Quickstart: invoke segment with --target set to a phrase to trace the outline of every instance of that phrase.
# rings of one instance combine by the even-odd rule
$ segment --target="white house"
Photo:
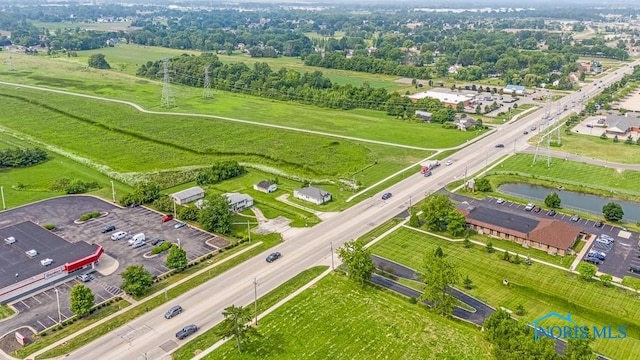
[[[271,193],[276,191],[277,189],[277,184],[269,181],[260,181],[259,183],[252,185],[255,190],[267,193]]]
[[[239,212],[251,207],[254,201],[252,197],[246,194],[236,193],[226,193],[222,195],[227,198],[231,211],[235,212]]]
[[[175,193],[170,195],[174,202],[179,205],[184,205],[190,202],[200,199],[204,198],[205,192],[201,187],[198,186],[190,188]]]
[[[322,189],[310,186],[294,190],[294,197],[306,201],[311,202],[318,205],[331,201],[332,195],[328,192]]]

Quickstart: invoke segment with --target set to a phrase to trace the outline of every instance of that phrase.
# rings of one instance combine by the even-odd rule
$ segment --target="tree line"
[[[385,88],[374,88],[365,83],[360,86],[334,84],[319,71],[301,73],[291,69],[282,68],[275,72],[265,63],[254,63],[252,69],[244,63],[222,64],[214,54],[205,54],[194,56],[185,54],[169,60],[169,69],[174,73],[172,81],[189,86],[203,86],[204,68],[208,65],[212,88],[281,100],[297,102],[335,109],[344,109],[365,108],[386,111],[389,115],[406,117],[412,116],[416,109],[434,112],[440,111],[444,116],[436,117],[436,122],[453,120],[451,113],[439,100],[427,98],[414,103],[408,98],[395,93],[389,93]],[[136,75],[156,79],[160,78],[163,73],[162,64],[160,60],[153,62],[149,61],[138,69]]]
[[[199,170],[196,176],[196,182],[198,185],[213,184],[244,174],[246,171],[244,167],[235,161],[222,161],[214,164],[210,167],[204,168]]]
[[[36,165],[45,161],[49,158],[47,154],[42,148],[7,148],[9,149],[0,150],[0,168],[23,167]]]

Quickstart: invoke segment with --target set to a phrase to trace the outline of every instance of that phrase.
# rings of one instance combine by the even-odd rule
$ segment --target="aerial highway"
[[[254,296],[254,278],[258,284],[258,296],[267,293],[305,269],[320,264],[331,265],[331,248],[336,249],[346,241],[357,238],[406,209],[411,202],[415,203],[455,179],[478,172],[492,162],[509,153],[526,147],[528,138],[534,134],[523,135],[524,131],[533,126],[539,126],[546,110],[542,108],[514,122],[502,125],[492,134],[467,146],[450,157],[454,162],[452,166],[441,166],[426,178],[418,171],[385,190],[394,194],[389,200],[381,200],[381,194],[377,194],[332,217],[313,227],[299,231],[274,248],[245,262],[171,301],[165,305],[148,313],[69,354],[64,358],[73,360],[128,359],[169,359],[172,351],[188,340],[176,340],[175,333],[185,325],[196,324],[200,329],[197,334],[212,327],[223,319],[222,310],[231,305],[243,306],[252,303]],[[640,64],[640,60],[607,75],[552,104],[553,109],[561,109],[566,105],[571,108],[597,94],[606,86],[632,71],[632,66]],[[179,304],[185,309],[183,313],[169,320],[162,316],[170,307]],[[264,260],[270,251],[278,251],[284,256],[271,264]],[[553,121],[558,121],[559,116],[555,116]],[[505,147],[495,147],[501,143]],[[570,113],[566,110],[561,116]]]

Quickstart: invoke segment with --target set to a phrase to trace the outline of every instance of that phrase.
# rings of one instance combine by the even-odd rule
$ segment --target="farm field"
[[[263,319],[258,329],[263,337],[246,346],[244,353],[239,354],[233,338],[204,359],[441,359],[490,359],[490,346],[483,338],[481,332],[469,326],[445,319],[431,313],[424,307],[410,303],[403,298],[371,286],[363,288],[341,275],[335,273],[326,277],[313,287],[305,291]]]
[[[553,158],[549,168],[546,167],[546,161],[541,161],[532,166],[533,154],[518,154],[510,157],[502,163],[498,170],[492,170],[486,175],[497,174],[501,174],[516,173],[528,176],[534,176],[538,179],[555,181],[584,188],[588,187],[602,190],[620,192],[636,195],[640,194],[637,184],[640,184],[640,171],[634,171],[630,170],[622,171],[608,167],[604,168],[600,166]]]
[[[418,270],[422,267],[424,255],[440,246],[458,270],[462,279],[468,275],[473,282],[475,288],[465,291],[495,307],[501,306],[513,310],[519,303],[524,306],[526,313],[522,318],[526,321],[531,321],[552,311],[563,314],[570,312],[573,318],[578,324],[604,326],[627,325],[627,338],[623,340],[597,340],[593,346],[595,350],[614,359],[632,359],[640,349],[640,307],[636,306],[637,299],[632,298],[631,293],[613,288],[605,288],[597,282],[585,283],[570,273],[537,263],[527,266],[523,264],[517,265],[501,260],[502,253],[487,254],[484,247],[476,246],[466,250],[460,243],[453,243],[406,228],[401,228],[388,237],[372,246],[372,252]],[[511,284],[507,287],[501,283],[506,278]]]
[[[274,169],[306,178],[318,180],[343,176],[350,178],[358,172],[358,181],[369,183],[428,156],[428,152],[351,141],[295,132],[266,128],[256,131],[254,125],[238,124],[214,119],[145,114],[125,105],[115,105],[96,100],[89,100],[25,89],[16,91],[0,85],[0,95],[6,108],[12,112],[12,118],[0,120],[0,124],[16,132],[24,133],[64,150],[87,157],[100,164],[106,165],[130,178],[138,178],[137,172],[143,172],[210,164],[213,160],[232,159],[264,169]],[[309,157],[307,153],[308,148],[314,148],[314,157]]]
[[[11,208],[51,197],[65,195],[59,191],[52,191],[51,187],[56,180],[65,177],[72,180],[77,179],[89,182],[96,181],[102,188],[89,193],[100,196],[106,199],[111,199],[112,192],[110,179],[106,176],[97,171],[63,156],[48,152],[50,160],[34,166],[22,168],[5,168],[0,170],[0,183],[3,187],[6,208]],[[29,147],[36,147],[36,145],[25,142],[0,133],[0,148]],[[128,185],[114,181],[114,186],[117,194],[121,194],[132,190]]]
[[[91,69],[71,58],[62,57],[30,56],[16,54],[15,62],[21,64],[12,72],[0,72],[0,80],[60,89],[134,102],[149,110],[158,111],[187,112],[207,114],[237,118],[270,124],[281,125],[373,140],[430,148],[445,148],[459,145],[476,136],[476,132],[462,132],[443,128],[437,124],[427,124],[394,119],[382,112],[359,109],[347,111],[335,110],[220,91],[214,91],[214,99],[206,101],[202,99],[202,89],[174,85],[173,89],[177,106],[169,110],[160,107],[161,83],[141,78],[115,70],[108,71]]]

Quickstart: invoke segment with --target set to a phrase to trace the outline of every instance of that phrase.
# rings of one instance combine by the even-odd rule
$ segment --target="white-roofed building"
[[[198,200],[204,198],[205,192],[200,186],[194,186],[196,187],[189,188],[175,193],[170,195],[174,202],[179,205],[184,205],[190,202]]]
[[[443,92],[435,91],[426,91],[406,96],[414,102],[416,102],[421,99],[428,98],[433,98],[438,100],[446,106],[456,108],[458,103],[462,102],[466,108],[473,103],[474,96],[462,94],[455,94]]]

